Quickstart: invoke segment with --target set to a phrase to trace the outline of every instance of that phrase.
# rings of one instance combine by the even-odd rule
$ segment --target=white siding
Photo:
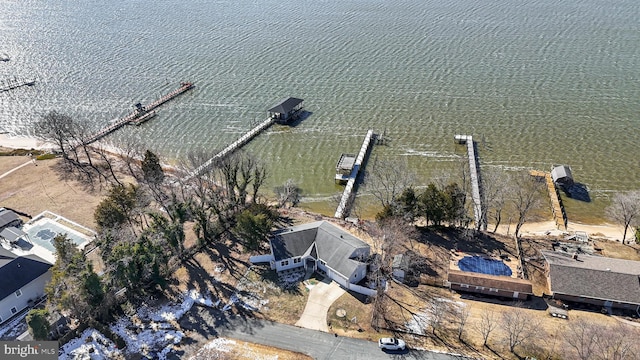
[[[44,288],[46,284],[51,278],[51,272],[47,271],[43,275],[24,286],[19,290],[23,293],[18,297],[13,293],[9,294],[6,298],[0,300],[0,316],[3,322],[7,320],[14,315],[11,311],[11,308],[15,307],[19,313],[29,305],[28,301],[31,299],[35,300],[44,294]]]
[[[291,269],[304,266],[304,259],[302,259],[298,257],[302,261],[295,263],[293,260],[297,258],[291,258],[288,259],[275,261],[275,265],[276,271],[281,271],[289,269]]]

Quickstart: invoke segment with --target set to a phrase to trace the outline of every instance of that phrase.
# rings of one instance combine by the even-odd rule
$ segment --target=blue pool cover
[[[491,275],[512,276],[512,270],[505,264],[501,260],[493,259],[489,259],[478,256],[466,256],[458,262],[459,269],[463,271],[479,273]]]

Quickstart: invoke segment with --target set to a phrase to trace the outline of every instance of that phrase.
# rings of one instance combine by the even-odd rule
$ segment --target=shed
[[[570,185],[574,183],[573,179],[571,169],[568,165],[560,165],[554,167],[551,172],[552,180],[559,185]]]
[[[394,256],[392,264],[392,275],[394,279],[400,282],[404,282],[406,276],[409,270],[410,261],[409,257],[403,254],[399,254]]]
[[[271,108],[267,110],[269,118],[273,119],[280,123],[289,123],[289,122],[297,119],[302,111],[303,110],[304,100],[298,98],[290,97],[283,100],[279,103]]]

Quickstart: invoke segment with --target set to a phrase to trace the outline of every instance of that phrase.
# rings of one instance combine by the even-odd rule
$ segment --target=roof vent
[[[610,272],[612,270],[610,268],[606,268],[605,270]]]
[[[572,257],[574,260],[578,260],[578,254],[576,253],[574,253]]]

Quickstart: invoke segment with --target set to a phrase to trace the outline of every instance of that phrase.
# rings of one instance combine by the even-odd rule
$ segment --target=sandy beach
[[[35,138],[23,136],[13,136],[7,133],[0,133],[0,148],[19,149],[38,149],[42,150],[52,148],[51,144],[45,142]]]

